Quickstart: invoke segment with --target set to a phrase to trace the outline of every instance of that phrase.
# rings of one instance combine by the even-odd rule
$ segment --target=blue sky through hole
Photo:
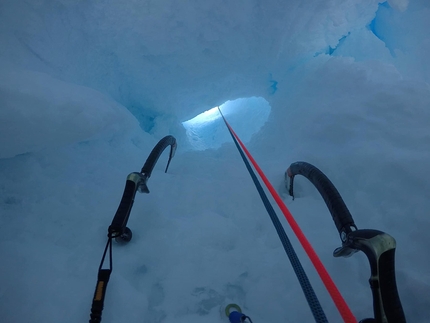
[[[248,98],[242,98],[226,102],[219,107],[226,118],[236,130],[243,140],[246,142],[250,140],[253,134],[257,133],[268,119],[271,108],[268,102],[264,99],[260,97],[252,97]],[[204,112],[189,120],[182,123],[186,131],[189,142],[194,150],[198,150],[215,149],[220,147],[224,143],[231,140],[230,136],[218,111],[217,106]]]

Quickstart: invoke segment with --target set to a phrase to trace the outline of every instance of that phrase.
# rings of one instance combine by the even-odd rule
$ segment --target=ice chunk
[[[409,4],[409,0],[387,0],[390,6],[397,10],[401,12],[403,12],[407,9]]]

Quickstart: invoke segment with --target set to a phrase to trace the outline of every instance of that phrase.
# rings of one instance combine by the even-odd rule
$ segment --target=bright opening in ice
[[[219,107],[227,120],[235,130],[236,132],[244,142],[248,142],[251,138],[253,134],[257,133],[267,120],[270,113],[271,108],[269,104],[264,98],[258,97],[253,97],[249,98],[242,98],[226,102]],[[231,138],[218,110],[218,106],[202,113],[191,119],[182,123],[186,131],[187,136],[192,148],[196,150],[216,149],[226,142],[231,141]]]

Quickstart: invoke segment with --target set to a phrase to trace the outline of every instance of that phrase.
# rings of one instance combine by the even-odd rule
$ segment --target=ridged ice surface
[[[152,148],[164,135],[175,135],[179,146],[166,175],[164,169],[168,153],[164,153],[148,182],[150,195],[137,195],[129,222],[134,237],[127,246],[114,245],[114,268],[107,292],[103,322],[148,322],[161,323],[226,322],[218,310],[227,303],[238,303],[254,322],[309,322],[313,319],[297,280],[249,176],[220,119],[190,129],[199,143],[194,145],[182,123],[225,102],[242,102],[225,115],[238,135],[242,137],[308,237],[358,320],[373,316],[368,263],[363,253],[347,259],[334,259],[331,252],[340,245],[337,231],[319,193],[303,178],[296,177],[296,198],[293,202],[284,187],[284,173],[290,163],[301,160],[315,164],[333,181],[347,204],[359,228],[381,229],[397,240],[396,263],[398,288],[408,322],[428,323],[430,296],[429,223],[430,195],[430,19],[430,6],[427,0],[392,0],[378,4],[377,0],[231,1],[218,0],[156,1],[3,1],[0,6],[0,253],[2,260],[0,280],[0,322],[87,322],[108,227],[118,207],[128,173],[139,171]],[[300,257],[330,322],[341,322],[341,317],[285,220],[281,220]]]

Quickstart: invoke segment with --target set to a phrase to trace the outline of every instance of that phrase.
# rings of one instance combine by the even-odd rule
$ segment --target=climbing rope
[[[316,321],[320,319],[326,320],[320,322],[327,322],[325,315],[301,265],[298,259],[297,259],[298,265],[290,259],[297,257],[293,249],[294,255],[290,254],[286,246],[291,245],[274,210],[270,203],[249,162],[250,161],[258,173],[275,200],[301,244],[314,266],[327,289],[344,321],[347,323],[356,323],[357,321],[324,266],[318,256],[284,203],[243,143],[226,120],[219,107],[217,107],[245,164],[263,201],[282,242],[295,272],[299,280],[309,305]],[[285,238],[281,238],[285,233]]]
[[[267,211],[270,217],[278,235],[286,252],[295,273],[298,279],[305,296],[316,322],[328,322],[325,314],[307,276],[287,235],[282,225],[265,192],[244,153],[240,147],[238,141],[223,115],[221,111],[219,110],[229,130],[235,144],[248,170],[260,196]]]

